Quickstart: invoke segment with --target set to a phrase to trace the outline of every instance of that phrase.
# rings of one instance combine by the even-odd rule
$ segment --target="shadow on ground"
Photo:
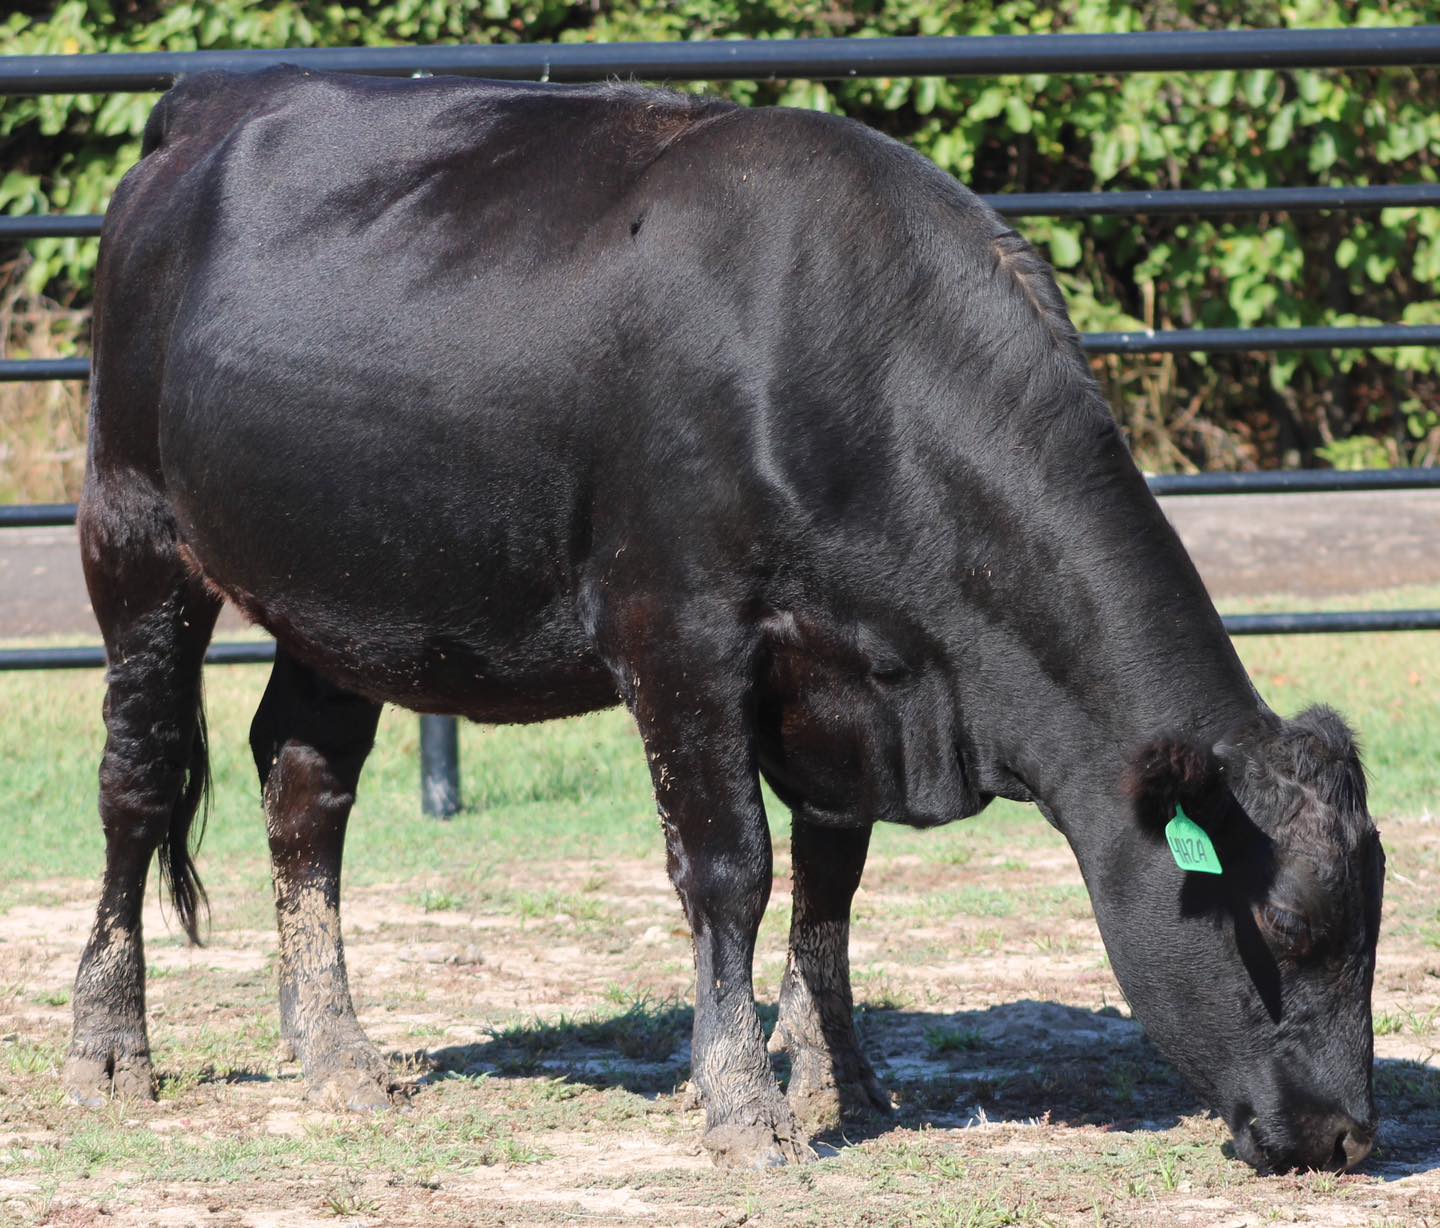
[[[898,1114],[879,1128],[1041,1118],[1056,1124],[1110,1124],[1128,1129],[1167,1129],[1198,1106],[1168,1065],[1150,1048],[1138,1026],[1112,1009],[1094,1011],[1024,999],[977,1011],[939,1012],[862,1008],[857,1014],[857,1030],[883,1084],[896,1098]],[[597,1087],[618,1087],[651,1096],[675,1091],[687,1078],[693,1009],[677,1003],[638,1001],[614,1016],[521,1024],[495,1032],[489,1041],[431,1050],[432,1079],[483,1073],[503,1077],[557,1077]],[[774,1025],[775,1006],[762,1003],[760,1010],[767,1032]],[[783,1056],[776,1063],[782,1084],[789,1076]],[[866,1137],[862,1129],[846,1131],[849,1138]]]
[[[847,1124],[844,1141],[857,1142],[895,1128],[1040,1120],[1056,1125],[1091,1125],[1133,1131],[1164,1131],[1205,1108],[1150,1043],[1138,1025],[1112,1008],[1093,1010],[1027,999],[974,1011],[940,1012],[863,1008],[857,1012],[857,1030],[884,1086],[894,1095],[898,1110],[892,1118]],[[431,1050],[432,1081],[457,1076],[548,1077],[655,1097],[679,1091],[688,1076],[691,1007],[640,999],[613,1016],[520,1024],[494,1033],[490,1041]],[[1368,1172],[1389,1180],[1440,1167],[1440,1071],[1419,1062],[1382,1060],[1376,1063],[1376,1095],[1384,1127]],[[775,1022],[774,1004],[760,1005],[767,1033]],[[790,1073],[782,1056],[776,1064],[782,1084]]]

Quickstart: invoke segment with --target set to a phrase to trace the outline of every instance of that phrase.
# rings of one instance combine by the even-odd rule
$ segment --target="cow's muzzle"
[[[1355,1168],[1368,1157],[1374,1144],[1376,1125],[1375,1121],[1359,1122],[1346,1113],[1336,1113],[1319,1119],[1308,1117],[1302,1128],[1276,1129],[1269,1123],[1247,1112],[1232,1129],[1237,1156],[1262,1173],[1270,1174],[1304,1170],[1344,1172]]]

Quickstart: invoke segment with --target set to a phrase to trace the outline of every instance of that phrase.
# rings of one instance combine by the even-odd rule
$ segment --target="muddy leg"
[[[735,668],[735,655],[722,660],[688,658],[684,665],[650,656],[616,671],[645,743],[667,845],[669,871],[691,926],[697,981],[691,1076],[708,1116],[704,1143],[718,1166],[769,1168],[814,1157],[771,1073],[753,997],[752,964],[757,931],[768,898],[772,867],[772,851],[745,717],[747,681],[726,675]],[[646,641],[650,649],[666,640],[650,626]]]
[[[392,1083],[388,1065],[361,1029],[350,998],[340,926],[339,893],[344,836],[359,774],[372,744],[381,707],[335,688],[281,652],[278,656],[251,730],[251,746],[260,776],[270,845],[279,934],[279,983],[282,1037],[302,1064],[310,1097],[338,1108],[369,1110],[387,1107]]]
[[[787,1097],[800,1123],[816,1133],[837,1128],[843,1117],[890,1111],[891,1104],[859,1046],[854,1029],[848,955],[849,908],[863,870],[870,836],[869,830],[821,829],[796,817],[792,831],[794,899],[789,953],[781,990],[779,1019],[769,1044],[770,1052],[788,1052],[793,1067]]]
[[[149,862],[157,851],[180,921],[194,940],[201,893],[187,847],[188,832],[208,776],[200,684],[203,655],[220,606],[180,566],[169,516],[159,505],[140,507],[137,495],[124,523],[88,493],[81,517],[82,552],[92,600],[107,646],[105,717],[107,736],[99,777],[99,809],[106,842],[105,866],[96,918],[78,970],[73,996],[74,1033],[62,1078],[71,1099],[90,1108],[101,1105],[107,1096],[154,1098],[146,1024],[141,913]]]

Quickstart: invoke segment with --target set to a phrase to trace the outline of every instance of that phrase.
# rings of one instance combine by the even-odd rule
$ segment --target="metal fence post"
[[[420,746],[422,810],[425,815],[442,819],[453,817],[461,808],[459,780],[458,744],[458,724],[454,717],[422,715],[420,719]]]

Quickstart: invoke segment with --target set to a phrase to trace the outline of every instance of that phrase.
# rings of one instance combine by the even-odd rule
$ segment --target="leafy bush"
[[[1440,139],[1436,72],[1429,69],[1012,77],[1001,79],[885,79],[823,83],[736,82],[702,87],[753,104],[779,103],[846,113],[909,143],[980,192],[1434,182]],[[659,0],[399,0],[371,5],[289,0],[204,0],[177,4],[116,0],[24,4],[0,28],[7,51],[23,54],[425,43],[1107,32],[1184,28],[1420,25],[1433,10],[1414,0],[1067,0],[1059,5],[1032,0]],[[1440,211],[1409,208],[1378,213],[1177,218],[1024,219],[1016,226],[1050,256],[1081,330],[1440,321]],[[1370,436],[1369,459],[1429,463],[1439,450],[1437,354],[1420,350],[1105,359],[1096,363],[1144,461],[1158,468],[1296,463],[1331,455],[1342,464],[1348,435]],[[151,95],[14,98],[0,112],[0,209],[14,212],[101,211],[122,171],[135,160]],[[63,238],[30,244],[29,286],[83,303],[93,269],[95,242]]]

